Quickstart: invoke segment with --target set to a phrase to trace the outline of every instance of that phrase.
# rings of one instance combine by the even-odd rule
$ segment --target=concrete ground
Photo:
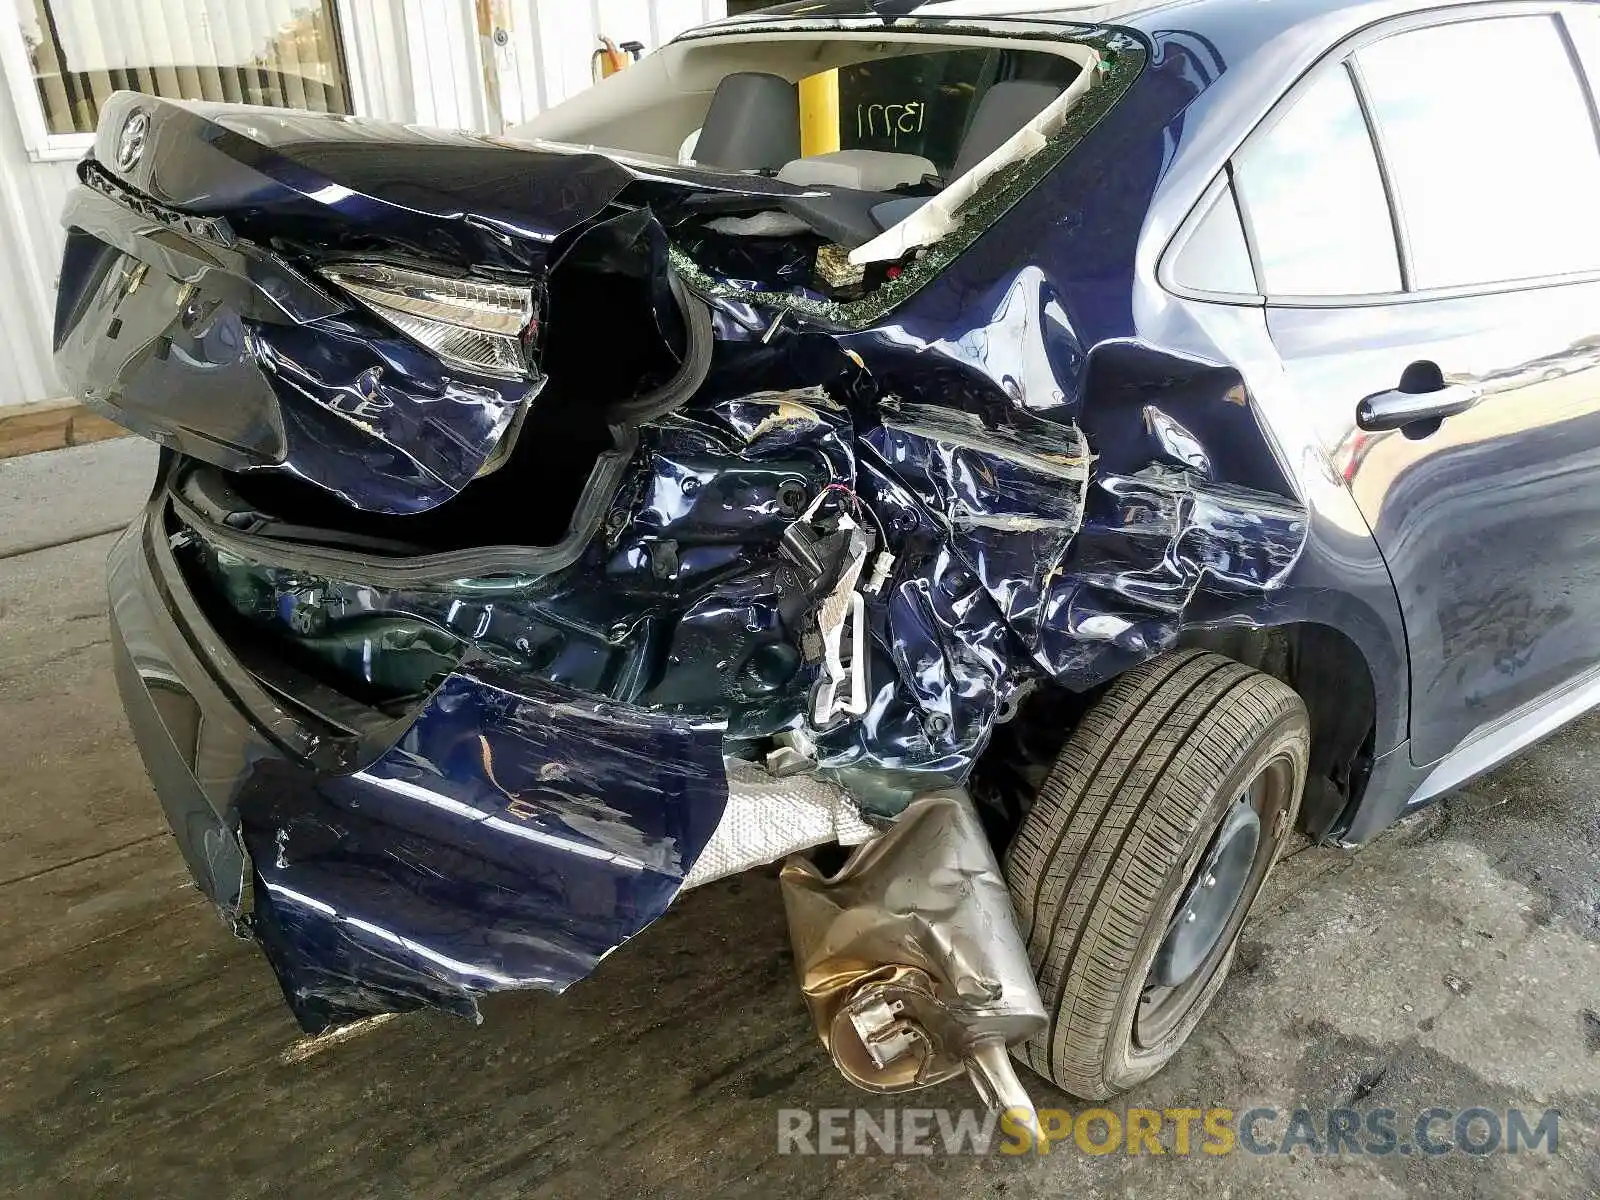
[[[397,1018],[335,1043],[301,1041],[255,949],[230,937],[189,884],[123,724],[110,677],[101,575],[109,533],[145,493],[154,457],[129,440],[0,462],[0,1132],[0,1192],[57,1197],[690,1195],[813,1196],[1177,1196],[1600,1195],[1600,762],[1591,719],[1356,854],[1306,849],[1282,865],[1244,938],[1235,972],[1199,1033],[1169,1069],[1115,1107],[1292,1107],[1561,1109],[1557,1154],[1334,1156],[1087,1156],[1071,1146],[1041,1158],[779,1156],[777,1110],[884,1106],[841,1081],[816,1044],[794,986],[776,883],[756,875],[695,892],[565,997],[496,997],[479,1028],[434,1013]],[[966,1108],[967,1088],[947,1085],[908,1104]],[[1040,1104],[1071,1103],[1032,1079]]]

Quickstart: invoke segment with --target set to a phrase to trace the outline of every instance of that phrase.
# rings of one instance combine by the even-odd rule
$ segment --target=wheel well
[[[1347,809],[1359,800],[1371,770],[1376,720],[1375,688],[1367,661],[1353,640],[1331,626],[1308,622],[1265,628],[1226,628],[1186,630],[1179,644],[1211,650],[1280,679],[1298,692],[1307,708],[1311,729],[1310,768],[1300,814],[1299,828],[1314,838],[1323,838]]]
[[[1177,645],[1210,650],[1267,674],[1294,688],[1306,705],[1311,729],[1310,761],[1298,828],[1320,841],[1360,799],[1371,771],[1376,719],[1375,689],[1367,661],[1353,641],[1331,626],[1308,622],[1265,628],[1224,627],[1186,630]],[[1112,681],[1080,693],[1046,683],[1026,694],[1011,718],[1002,722],[974,770],[970,785],[992,842],[998,849],[1007,846],[1072,729]]]

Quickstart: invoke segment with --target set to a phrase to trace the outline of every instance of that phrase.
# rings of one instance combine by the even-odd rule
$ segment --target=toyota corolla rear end
[[[566,988],[662,913],[685,888],[820,844],[865,845],[835,877],[794,861],[783,878],[805,998],[838,1066],[863,1086],[891,1092],[971,1073],[993,1103],[1026,1103],[1004,1053],[1046,1022],[1003,877],[966,787],[997,726],[1033,705],[1060,737],[1079,693],[1174,643],[1193,597],[1277,587],[1304,545],[1304,509],[1287,496],[1182,466],[1171,451],[1132,443],[1098,472],[1076,415],[1093,398],[1059,385],[1019,399],[1016,380],[1051,360],[1052,299],[1035,262],[979,291],[938,293],[939,275],[1046,178],[1140,74],[1142,43],[1119,31],[1012,22],[986,42],[993,80],[939,163],[898,151],[899,123],[884,148],[801,155],[794,82],[824,58],[870,81],[884,55],[965,68],[975,36],[861,20],[771,35],[758,73],[738,33],[691,39],[547,116],[557,143],[500,140],[334,117],[117,95],[70,199],[56,334],[58,370],[87,403],[164,448],[156,487],[109,564],[117,677],[137,743],[195,879],[241,934],[258,939],[307,1030],[428,1004],[473,1016],[485,991]],[[1239,391],[1238,373],[1120,344],[1111,351],[1212,404]],[[1035,763],[1018,760],[986,813],[1004,834]],[[1008,342],[1025,364],[996,384],[973,346]],[[1167,447],[1188,434],[1148,407],[1149,437]],[[650,142],[626,152],[585,148],[595,130]],[[707,166],[659,152],[683,141],[682,116]],[[929,293],[919,317],[901,324],[895,306]]]
[[[564,989],[663,912],[681,889],[820,842],[860,843],[902,812],[913,794],[957,782],[983,729],[965,712],[927,715],[877,666],[878,703],[869,703],[867,598],[886,604],[896,557],[886,542],[898,494],[870,503],[860,487],[851,394],[867,376],[857,358],[830,338],[714,327],[711,308],[685,285],[665,231],[815,192],[769,178],[336,119],[119,96],[64,214],[68,234],[57,320],[59,368],[86,402],[165,448],[152,497],[111,558],[117,676],[138,744],[196,880],[239,931],[260,941],[307,1030],[428,1003],[473,1016],[480,993],[505,988]],[[992,1015],[1014,1039],[1037,1000],[1015,937],[1007,944],[1022,967],[1022,1025],[1011,996]],[[1064,464],[1036,463],[1071,503],[1084,462],[1063,430]],[[933,827],[964,819],[973,846],[983,846],[968,807],[946,805]],[[1005,891],[985,846],[990,904],[1006,908]],[[852,772],[865,783],[866,813],[842,786]]]
[[[427,1002],[471,1014],[479,992],[506,987],[564,988],[667,907],[717,828],[727,800],[722,718],[686,692],[681,704],[640,704],[651,658],[668,650],[651,637],[652,605],[628,601],[639,586],[665,591],[660,570],[633,568],[644,522],[729,525],[714,571],[738,560],[762,516],[777,521],[784,497],[825,487],[829,462],[802,439],[781,446],[754,481],[707,507],[616,494],[647,422],[676,409],[708,371],[709,317],[665,268],[665,239],[650,212],[611,203],[636,179],[610,160],[502,149],[469,139],[393,129],[351,138],[339,122],[233,109],[204,110],[127,95],[116,99],[65,215],[69,233],[57,319],[58,363],[88,402],[166,447],[151,500],[111,556],[116,673],[136,739],[199,886],[267,951],[296,1013],[307,1029]],[[717,480],[717,437],[736,438],[762,417],[730,410],[726,426],[674,431],[689,479]],[[785,668],[770,650],[744,669],[757,689]]]

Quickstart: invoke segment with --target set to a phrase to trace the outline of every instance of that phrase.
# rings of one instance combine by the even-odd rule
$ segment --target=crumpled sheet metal
[[[778,545],[802,498],[836,486],[853,491],[883,527],[895,564],[881,591],[867,597],[869,702],[863,717],[814,732],[818,764],[827,777],[848,787],[865,810],[890,817],[916,792],[963,782],[1012,692],[1034,674],[1086,688],[1176,642],[1197,592],[1267,592],[1291,570],[1307,535],[1304,508],[1287,498],[1221,481],[1160,458],[1130,473],[1108,470],[1073,422],[1012,407],[985,421],[967,410],[884,394],[876,375],[853,367],[829,340],[784,329],[772,343],[722,343],[711,380],[689,407],[646,424],[604,530],[574,566],[540,580],[492,579],[468,589],[387,589],[247,566],[247,581],[228,583],[235,570],[213,555],[206,567],[234,595],[255,589],[254,609],[267,624],[338,632],[381,616],[420,618],[551,682],[646,707],[727,722],[731,750],[796,726],[817,671],[797,651],[813,605]],[[740,392],[747,380],[785,375],[822,381],[777,391]],[[1143,406],[1138,427],[1180,448],[1191,444]]]
[[[914,561],[932,556],[926,593],[977,578],[990,604],[965,599],[960,621],[898,620],[891,643],[937,647],[943,667],[930,670],[920,654],[918,682],[946,676],[964,681],[946,691],[954,712],[971,714],[953,755],[980,753],[993,723],[980,696],[1005,696],[1037,674],[1079,691],[1092,687],[1176,644],[1185,629],[1222,610],[1243,624],[1252,605],[1264,615],[1305,551],[1311,523],[1234,366],[1165,352],[1132,337],[1096,337],[1093,308],[1070,307],[1021,227],[1007,227],[986,261],[972,255],[953,264],[949,286],[918,297],[896,313],[894,323],[847,339],[884,397],[880,428],[865,428],[857,486],[904,541],[897,551]],[[1089,460],[1083,477],[1062,490],[1073,510],[1041,505],[1042,528],[1030,535],[1004,520],[956,524],[943,480],[962,475],[945,466],[930,482],[926,463],[956,464],[967,453],[999,472],[1005,464],[992,451],[1012,441],[1069,459],[1078,445]],[[936,439],[908,437],[895,410],[944,414]],[[1057,256],[1075,263],[1094,246],[1086,233],[1068,235],[1077,253]],[[1048,477],[1024,494],[1048,497]],[[930,454],[928,440],[963,447]],[[1015,268],[996,270],[994,263],[1013,255]]]
[[[352,312],[308,326],[259,325],[246,331],[241,365],[253,366],[277,398],[283,429],[283,460],[262,469],[285,470],[327,488],[357,509],[398,514],[425,511],[459,493],[493,457],[513,419],[535,400],[545,380],[499,380],[440,364],[373,318]]]
[[[205,242],[178,228],[163,230],[161,240],[145,236],[151,221],[96,191],[81,187],[73,193],[63,218],[76,239],[63,267],[63,293],[81,307],[73,323],[59,331],[58,356],[68,389],[136,432],[231,470],[284,471],[325,487],[356,508],[397,515],[428,510],[457,493],[488,463],[512,422],[540,390],[543,378],[501,379],[452,368],[353,304],[339,304],[276,256],[235,251],[215,260]],[[160,269],[184,249],[214,265],[183,282]],[[122,255],[97,283],[89,245],[104,259],[116,247]],[[104,337],[114,321],[120,334]],[[120,196],[121,185],[102,184]]]
[[[881,434],[869,436],[873,445],[951,530],[968,529],[1023,532],[1040,528],[1070,534],[1080,519],[1092,459],[1077,428],[1019,414],[1008,425],[989,427],[977,416],[962,410],[910,403],[888,396],[879,408]]]
[[[661,913],[719,828],[727,802],[723,754],[748,753],[801,722],[814,670],[796,659],[814,605],[777,549],[797,506],[785,492],[846,488],[885,535],[895,566],[868,604],[872,696],[865,717],[815,733],[819,769],[879,816],[968,776],[1010,694],[1040,675],[1086,688],[1176,642],[1202,595],[1270,591],[1288,574],[1305,540],[1305,521],[1232,367],[1177,358],[1132,337],[1124,270],[1137,228],[1123,189],[1095,186],[1112,174],[1156,180],[1164,148],[1118,137],[1142,110],[1123,105],[1082,123],[999,186],[960,229],[865,300],[839,305],[801,294],[807,254],[747,255],[718,272],[672,247],[671,262],[717,304],[711,374],[683,408],[640,428],[637,454],[580,561],[553,574],[478,578],[399,590],[197,557],[261,603],[249,613],[285,636],[383,617],[426,623],[467,644],[473,665],[447,676],[402,744],[353,775],[314,774],[262,745],[222,772],[255,869],[256,928],[307,1027],[423,1002],[472,1013],[478,992],[496,987],[563,987]],[[266,201],[235,215],[241,235],[265,246],[281,235],[317,245],[358,224],[363,241],[449,263],[544,278],[565,231],[641,201],[668,229],[706,189],[777,196],[783,185],[685,170],[639,171],[600,156],[409,130],[406,153],[444,172],[395,202],[392,154],[377,162],[340,122],[231,115],[166,106],[171,122],[241,121],[273,151],[235,177]],[[1001,978],[1032,989],[1002,881],[975,825],[951,846],[949,810],[919,799],[833,883],[785,872],[812,1000],[841,1013],[843,981],[877,971],[953,1045],[979,1027],[1006,1041],[1042,1020],[1037,995],[985,985]],[[326,431],[329,458],[294,463],[305,474],[335,479],[403,362],[377,379],[355,349],[279,336],[275,373],[257,380],[252,411],[270,419],[289,391]],[[452,426],[427,440],[440,479],[464,475],[521,392],[450,396],[423,388],[437,413],[387,408],[377,424],[409,442],[430,417]],[[364,506],[403,513],[427,484],[377,446]],[[1108,105],[1138,72],[1146,53],[1130,35],[1106,33]],[[427,638],[407,649],[428,681],[442,649]],[[215,200],[149,189],[173,208],[215,212]],[[402,646],[405,628],[391,621],[358,649]],[[368,318],[353,309],[320,317],[354,335]],[[1069,264],[1071,285],[1040,264]]]
[[[217,549],[202,536],[184,550],[237,610],[275,635],[355,638],[379,621],[406,619],[441,630],[536,679],[630,704],[706,719],[727,719],[732,738],[768,734],[773,710],[800,709],[809,680],[792,652],[808,602],[779,551],[779,538],[798,513],[797,501],[855,477],[849,415],[821,387],[729,395],[649,422],[641,429],[638,451],[600,530],[574,565],[541,578],[502,575],[450,586],[384,587],[353,579],[333,580],[270,564],[271,546],[258,559]],[[376,664],[362,664],[371,683]],[[415,659],[425,671],[432,656]]]
[[[253,926],[303,1027],[312,1032],[371,1013],[433,1004],[475,1019],[479,994],[506,989],[563,990],[666,910],[716,828],[726,799],[721,727],[627,707],[482,668],[460,671],[446,680],[400,743],[362,771],[346,776],[316,775],[286,760],[262,756],[247,772],[237,805],[238,821],[255,872]]]
[[[1305,508],[1296,501],[1224,483],[1209,482],[1192,470],[1157,463],[1131,475],[1103,473],[1094,478],[1084,522],[1049,592],[1034,651],[1038,663],[1056,680],[1082,689],[1175,643],[1192,600],[1201,588],[1223,593],[1266,593],[1282,584],[1302,552],[1310,526]]]
[[[775,776],[758,764],[730,759],[727,764],[729,795],[720,823],[682,884],[685,890],[824,844],[857,845],[874,836],[875,828],[862,819],[857,805],[842,788],[810,775]]]
[[[965,781],[1011,694],[1037,676],[1087,688],[1175,643],[1202,597],[1270,593],[1295,565],[1306,538],[1305,508],[1288,496],[1241,483],[1239,436],[1260,435],[1227,370],[1158,362],[1188,371],[1181,398],[1138,383],[1139,354],[1124,346],[1101,373],[1111,393],[1082,397],[1065,377],[1038,403],[1039,374],[1080,361],[1040,279],[997,290],[998,302],[1041,320],[984,370],[901,340],[852,362],[849,347],[811,330],[719,341],[711,377],[686,407],[642,426],[637,452],[599,533],[574,565],[545,577],[489,578],[448,589],[388,589],[252,568],[223,588],[241,594],[262,584],[257,619],[292,627],[406,616],[440,627],[492,659],[516,692],[572,688],[689,731],[696,763],[759,754],[766,738],[801,727],[816,667],[797,652],[815,604],[778,548],[803,499],[837,487],[853,492],[893,553],[893,571],[867,602],[871,694],[865,715],[812,733],[820,779],[845,787],[865,815],[894,818],[914,796]],[[313,871],[296,846],[315,845],[321,809],[246,827],[249,848],[267,881],[406,938],[405,948],[268,888],[262,935],[308,1020],[334,1019],[424,1000],[467,1012],[484,980],[436,962],[497,963],[478,939],[510,926],[513,957],[490,968],[510,986],[564,987],[663,908],[692,874],[686,837],[679,868],[645,873],[658,886],[645,897],[618,886],[620,867],[569,854],[512,877],[437,858],[406,831],[381,839],[360,808],[328,815],[361,860],[382,865],[360,879],[336,873],[302,889],[275,868],[278,829],[289,828],[286,871]],[[722,780],[676,799],[654,794],[660,769],[656,759],[594,794],[621,812],[638,796],[637,833],[655,807],[679,813],[704,802],[694,855],[712,841],[725,809]],[[941,995],[938,973],[884,953],[873,967],[923,972],[880,979],[920,1006]],[[467,881],[461,903],[433,911],[441,883],[421,884],[420,863]],[[838,817],[822,808],[795,835],[810,845],[839,836]],[[454,784],[482,772],[463,751],[438,776]],[[881,947],[904,947],[932,934],[909,927],[881,933]],[[239,570],[198,549],[203,565],[221,578]],[[581,945],[565,944],[576,910]],[[384,804],[418,800],[379,789]],[[530,891],[526,902],[506,904],[507,891]],[[907,869],[921,885],[944,876]],[[938,893],[916,899],[940,912]]]
[[[953,551],[971,567],[1012,631],[1030,645],[1037,635],[1041,601],[1082,522],[1093,458],[1078,427],[1017,411],[992,427],[964,410],[890,400],[881,411],[881,426],[866,435],[887,468],[913,491],[919,504],[940,524]]]
[[[1014,1045],[1045,1027],[1047,1019],[1024,944],[1016,928],[1011,897],[970,799],[960,790],[916,797],[890,829],[859,848],[835,876],[826,878],[809,862],[794,858],[782,869],[781,882],[800,984],[818,1033],[847,1078],[870,1091],[897,1092],[939,1083],[975,1069],[986,1098],[1010,1105],[1020,1091],[1014,1077],[991,1080],[995,1059],[979,1052],[984,1046]]]

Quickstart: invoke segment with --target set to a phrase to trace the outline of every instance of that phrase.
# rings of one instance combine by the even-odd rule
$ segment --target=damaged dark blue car
[[[1352,845],[1594,705],[1600,685],[1600,234],[1595,106],[1600,18],[1587,4],[1189,3],[1047,13],[952,1],[918,5],[802,4],[696,30],[503,139],[307,113],[116,95],[69,202],[55,345],[60,372],[91,405],[165,448],[152,496],[109,562],[116,672],[134,734],[193,876],[240,933],[258,940],[307,1031],[432,1004],[474,1018],[483,992],[571,986],[697,884],[778,859],[801,984],[823,1040],[848,1078],[883,1092],[969,1075],[993,1105],[1027,1105],[1008,1051],[1077,1096],[1110,1096],[1158,1070],[1194,1029],[1222,982],[1251,902],[1293,831]],[[1494,162],[1499,146],[1560,176],[1463,192],[1451,153]],[[1505,60],[1528,82],[1485,90],[1472,63]],[[802,109],[820,87],[837,116]]]

